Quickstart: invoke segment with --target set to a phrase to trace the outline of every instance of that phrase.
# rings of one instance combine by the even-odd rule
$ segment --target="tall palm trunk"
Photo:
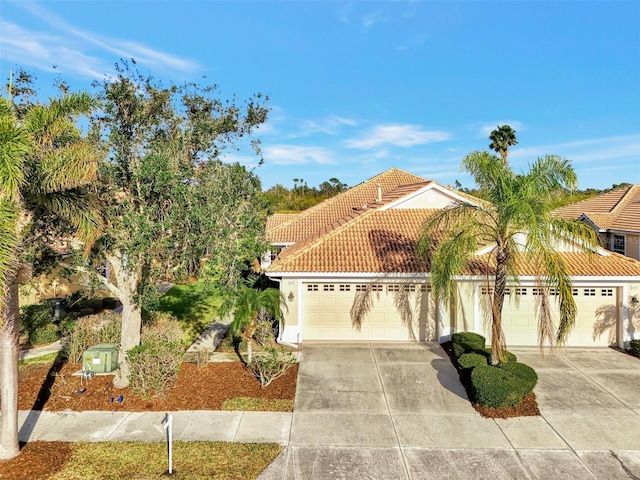
[[[491,364],[496,365],[504,360],[504,347],[505,341],[502,326],[502,311],[506,289],[507,273],[508,252],[501,248],[497,251],[496,260],[496,270],[492,303],[492,328],[491,351]]]
[[[19,348],[19,308],[17,272],[14,267],[7,273],[4,297],[5,309],[4,321],[0,327],[0,397],[2,401],[0,427],[0,459],[10,459],[18,456],[20,452],[18,440],[18,370]]]

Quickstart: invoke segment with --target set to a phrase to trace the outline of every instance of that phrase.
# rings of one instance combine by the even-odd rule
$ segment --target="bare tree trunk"
[[[122,325],[120,347],[118,357],[119,368],[116,373],[113,383],[116,388],[125,388],[129,386],[129,376],[130,370],[126,355],[129,350],[139,345],[141,338],[141,328],[142,324],[141,311],[135,300],[139,278],[139,274],[138,270],[130,270],[126,269],[121,255],[108,255],[107,259],[111,265],[115,277],[118,285],[118,290],[122,293],[119,297],[123,307],[122,314]]]
[[[505,341],[502,326],[502,311],[506,289],[508,253],[503,250],[497,252],[496,261],[496,272],[492,304],[492,328],[491,351],[491,365],[497,365],[504,360],[504,347]]]
[[[18,369],[19,347],[19,305],[17,272],[13,269],[8,273],[4,296],[6,312],[0,330],[0,397],[2,401],[0,427],[0,459],[10,459],[18,456],[20,452],[18,440]]]

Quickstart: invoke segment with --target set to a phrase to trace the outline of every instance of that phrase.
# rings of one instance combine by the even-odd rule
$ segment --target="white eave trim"
[[[451,197],[462,203],[468,203],[475,206],[479,205],[462,196],[442,186],[435,182],[432,183],[421,188],[412,193],[406,195],[384,206],[380,207],[381,211],[392,209],[430,190],[436,190],[447,197]]]
[[[399,279],[430,279],[430,273],[393,273],[349,272],[345,273],[325,272],[270,272],[265,272],[268,277],[308,279],[321,278],[333,278],[346,279],[350,278],[357,279],[367,279],[371,281],[381,281]]]

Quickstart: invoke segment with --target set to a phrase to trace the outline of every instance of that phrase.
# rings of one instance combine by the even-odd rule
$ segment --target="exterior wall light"
[[[292,302],[294,299],[294,295],[292,291],[290,291],[290,292],[287,298],[288,298],[289,302]]]
[[[633,305],[636,305],[640,303],[640,300],[638,299],[638,295],[634,295],[631,299],[630,303]]]

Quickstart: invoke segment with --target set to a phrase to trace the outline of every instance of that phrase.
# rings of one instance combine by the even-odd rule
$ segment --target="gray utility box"
[[[112,372],[117,368],[118,362],[118,354],[119,348],[118,344],[113,343],[97,344],[89,348],[83,353],[82,362],[82,370],[91,370],[97,373],[108,373]]]

